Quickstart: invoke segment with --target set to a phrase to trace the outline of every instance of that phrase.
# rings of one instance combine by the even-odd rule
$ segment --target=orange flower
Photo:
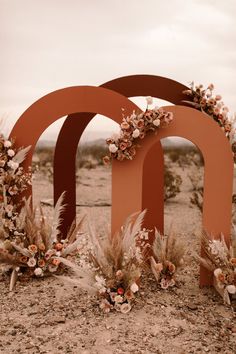
[[[34,244],[30,245],[29,244],[28,248],[31,253],[36,253],[38,249],[36,245]]]
[[[217,276],[217,281],[222,282],[222,284],[225,280],[225,275],[223,273],[219,273]]]
[[[62,250],[63,246],[63,244],[61,243],[56,243],[54,247],[57,251],[58,251]]]
[[[129,129],[130,125],[125,121],[124,120],[121,124],[121,128],[127,130],[125,129]]]
[[[109,156],[105,156],[104,158],[103,156],[103,161],[104,165],[109,165],[110,164],[110,160]]]
[[[20,258],[20,262],[25,263],[27,263],[28,259],[28,257],[26,256],[21,256]]]
[[[131,290],[127,290],[125,293],[125,298],[128,300],[130,300],[134,298],[134,295],[132,291]]]
[[[122,142],[119,144],[119,147],[121,150],[125,150],[127,148],[128,144],[126,142]]]
[[[235,266],[236,266],[236,258],[231,258],[230,261],[231,264]]]
[[[44,243],[41,243],[38,247],[40,251],[45,251],[46,247],[45,247]]]
[[[60,260],[59,260],[55,258],[53,259],[52,260],[52,264],[56,266],[58,266],[60,264]]]
[[[41,260],[38,260],[38,266],[42,268],[44,267],[46,263],[45,262],[43,259],[39,259]]]

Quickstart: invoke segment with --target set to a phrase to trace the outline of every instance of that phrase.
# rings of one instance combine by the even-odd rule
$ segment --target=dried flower
[[[135,129],[132,134],[133,139],[134,138],[138,138],[140,134],[140,133],[139,129]]]
[[[34,273],[35,275],[39,277],[39,276],[43,276],[43,270],[40,268],[35,268]]]
[[[131,284],[130,289],[133,293],[136,293],[139,289],[138,285],[134,282],[134,283]]]
[[[226,289],[228,292],[228,293],[233,294],[235,294],[236,292],[236,286],[234,285],[228,285],[227,284]]]
[[[160,124],[160,119],[155,119],[153,122],[154,126],[158,127]]]
[[[29,258],[29,259],[27,263],[28,266],[30,267],[34,267],[36,264],[36,259],[33,257]]]
[[[153,104],[153,98],[151,96],[147,96],[146,99],[147,104],[149,105]]]
[[[120,312],[124,314],[128,313],[129,311],[130,313],[131,307],[130,303],[123,303],[120,307]]]
[[[118,147],[114,144],[110,144],[109,147],[109,151],[112,153],[116,153],[118,149]]]
[[[34,254],[37,253],[38,249],[36,245],[32,244],[33,245],[29,245],[28,248],[30,252]]]
[[[11,147],[12,145],[11,141],[7,140],[5,141],[4,142],[4,147],[7,148]]]
[[[7,152],[8,156],[13,157],[15,155],[15,151],[13,149],[9,149]]]

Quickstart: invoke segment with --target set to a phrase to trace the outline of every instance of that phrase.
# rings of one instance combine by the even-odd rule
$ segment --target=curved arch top
[[[29,107],[21,116],[16,123],[9,136],[13,138],[17,136],[17,146],[28,145],[34,146],[45,129],[58,119],[68,114],[73,114],[79,112],[91,112],[95,114],[98,113],[104,115],[120,123],[121,111],[123,107],[128,114],[131,114],[133,110],[140,111],[138,107],[121,94],[105,88],[90,86],[75,86],[57,90],[46,95],[41,98]]]
[[[75,180],[75,159],[77,147],[82,134],[90,121],[94,118],[94,114],[88,113],[76,113],[78,114],[69,115],[62,126],[61,130],[59,134],[55,150],[54,167],[54,205],[64,190],[68,191],[66,196],[66,200],[68,207],[64,214],[65,218],[65,222],[61,229],[65,233],[74,218],[76,210],[75,205],[76,201]],[[113,90],[127,97],[144,96],[150,96],[159,98],[170,102],[174,104],[181,104],[182,101],[188,97],[182,93],[187,87],[180,83],[171,79],[159,76],[151,75],[129,75],[131,76],[120,77],[107,82],[101,85],[101,87]],[[156,194],[148,204],[147,199],[143,202],[142,208],[147,208],[152,211],[155,206],[155,202],[163,199],[164,175],[163,171],[164,167],[164,162],[161,144],[157,142],[155,148],[155,153],[158,167],[152,169],[152,173],[149,177],[149,183],[156,186]],[[162,214],[164,211],[164,203],[159,204],[160,212],[156,218],[156,225],[162,233],[164,225]],[[64,168],[68,173],[61,175]],[[147,214],[146,219],[150,218]],[[71,159],[66,158],[69,155]],[[113,180],[113,185],[115,184],[115,180]],[[112,230],[115,231],[115,225]],[[77,134],[73,134],[76,130]]]

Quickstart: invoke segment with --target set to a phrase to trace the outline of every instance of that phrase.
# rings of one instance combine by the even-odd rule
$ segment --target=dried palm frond
[[[176,233],[171,229],[170,233],[166,236],[163,235],[155,229],[155,238],[152,247],[151,246],[153,256],[150,256],[150,266],[156,280],[164,290],[171,286],[175,285],[175,276],[177,268],[181,266],[183,262],[184,250],[182,243],[177,241]]]
[[[63,220],[61,217],[62,212],[65,210],[65,203],[63,206],[64,196],[65,198],[65,193],[64,191],[58,199],[54,209],[53,216],[52,228],[51,231],[49,243],[49,247],[54,243],[52,242],[56,242],[57,238],[57,237],[60,233],[60,232],[59,228]]]
[[[12,266],[20,266],[21,264],[18,258],[11,254],[6,250],[2,248],[0,248],[0,264],[4,264]]]
[[[229,267],[230,252],[225,242],[224,237],[221,233],[220,239],[214,239],[210,234],[205,231],[203,231],[201,235],[201,243],[205,257],[196,256],[200,263],[208,269],[211,270],[218,268],[225,268]]]
[[[17,162],[15,163],[21,164],[25,159],[27,154],[31,148],[31,146],[28,146],[28,147],[18,150],[18,151],[12,159],[12,161]]]
[[[64,277],[57,277],[63,281],[69,281],[90,292],[95,293],[102,298],[100,306],[105,312],[109,312],[111,308],[119,309],[122,313],[128,312],[131,308],[130,302],[135,297],[134,295],[139,289],[139,281],[141,274],[141,268],[136,254],[137,250],[135,239],[136,235],[140,232],[145,212],[133,214],[129,217],[121,228],[121,230],[113,235],[109,231],[105,238],[101,240],[99,236],[94,230],[90,223],[88,224],[89,233],[89,237],[91,244],[87,244],[87,253],[84,254],[83,259],[79,259],[79,266],[69,261],[59,258],[59,260],[73,271],[74,275],[72,278]]]
[[[94,294],[97,292],[97,288],[94,286],[95,282],[94,272],[88,269],[82,268],[77,265],[73,262],[69,261],[69,260],[62,257],[58,257],[57,259],[65,265],[72,271],[74,276],[73,277],[63,276],[56,276],[58,279],[63,281],[64,282],[68,283],[68,282],[78,286],[83,289],[86,290],[92,294]]]
[[[176,267],[178,267],[182,264],[184,253],[185,253],[184,248],[182,242],[177,242],[177,236],[171,227],[170,233],[166,236],[162,235],[161,234],[156,228],[155,231],[155,237],[152,248],[154,256],[155,259],[159,262],[164,263],[168,261],[172,262]]]

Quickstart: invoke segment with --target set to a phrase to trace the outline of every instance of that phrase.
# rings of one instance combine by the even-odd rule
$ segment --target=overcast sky
[[[0,0],[0,117],[6,117],[6,127],[10,129],[18,117],[35,101],[45,94],[64,87],[78,85],[98,85],[117,77],[134,74],[151,74],[169,77],[185,84],[193,80],[197,83],[207,84],[213,82],[233,114],[236,110],[236,0],[230,0],[188,0],[83,0]],[[112,125],[107,121],[95,120],[89,130],[112,130]],[[49,137],[59,129],[57,123],[45,134]]]

